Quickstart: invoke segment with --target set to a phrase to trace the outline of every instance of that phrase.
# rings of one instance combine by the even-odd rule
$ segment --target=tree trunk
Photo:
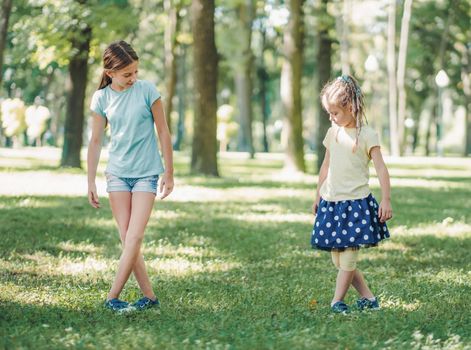
[[[87,26],[86,28],[81,30],[79,34],[72,39],[72,46],[74,53],[70,60],[69,67],[70,88],[67,99],[67,110],[64,133],[64,141],[61,162],[61,167],[81,167],[80,153],[82,145],[84,117],[84,104],[87,81],[87,72],[90,44],[92,33],[91,28]]]
[[[253,85],[252,78],[253,74],[252,69],[254,60],[251,47],[252,35],[252,25],[254,17],[254,5],[253,0],[245,0],[239,5],[238,10],[240,26],[240,34],[243,38],[243,47],[240,47],[241,56],[239,62],[236,63],[235,82],[240,127],[238,131],[238,150],[250,153],[252,159],[254,154],[252,129],[253,115],[251,101]]]
[[[269,82],[269,75],[266,69],[266,66],[264,58],[264,54],[266,47],[266,31],[264,27],[262,27],[260,32],[261,36],[260,66],[257,70],[257,74],[259,82],[259,90],[260,104],[262,115],[262,119],[263,133],[262,138],[263,152],[269,152],[269,147],[267,135],[267,125],[268,119],[270,115],[270,105],[268,95],[267,83]]]
[[[177,126],[176,137],[174,145],[174,150],[180,150],[184,135],[185,127],[186,96],[187,80],[186,64],[187,46],[185,45],[180,45],[181,50],[179,56],[179,63],[178,65],[179,69],[178,76],[179,74],[178,87],[178,121]]]
[[[396,0],[390,0],[388,11],[388,25],[387,48],[387,64],[389,87],[389,116],[390,140],[391,154],[394,156],[400,156],[397,121],[397,90],[396,75],[395,48],[396,24],[395,26],[396,18]]]
[[[303,41],[304,37],[303,14],[302,6],[305,0],[289,0],[290,17],[284,31],[284,61],[282,66],[280,91],[283,108],[285,116],[283,126],[285,154],[285,169],[305,172],[306,170],[304,159],[304,145],[302,131],[302,116],[301,83],[303,62]]]
[[[165,65],[167,77],[166,88],[166,96],[165,115],[170,131],[172,131],[171,114],[173,107],[173,98],[175,93],[177,78],[177,73],[175,49],[177,45],[177,36],[179,28],[179,10],[175,5],[173,0],[164,0],[164,10],[168,15],[168,21],[165,27],[165,31],[164,35],[165,39]]]
[[[193,52],[194,56],[195,111],[191,169],[193,173],[197,173],[218,176],[217,153],[217,141],[216,137],[217,123],[216,113],[217,109],[217,86],[218,64],[217,50],[215,45],[214,16],[215,7],[214,0],[192,0],[192,27],[194,42]]]
[[[400,149],[400,153],[403,154],[405,143],[405,130],[404,126],[405,122],[406,106],[406,99],[405,82],[404,84],[405,76],[406,64],[409,28],[411,12],[412,0],[405,0],[401,28],[400,43],[398,57],[397,79],[398,95],[398,138]]]
[[[4,51],[6,43],[6,39],[8,30],[8,25],[11,12],[12,4],[12,0],[3,0],[1,5],[0,12],[1,10],[0,17],[0,84],[2,81],[3,73],[3,65]]]
[[[318,61],[317,83],[319,92],[321,91],[324,85],[328,82],[331,77],[332,63],[332,40],[329,36],[329,29],[323,22],[318,29],[318,40],[317,63]],[[317,121],[318,128],[317,139],[317,172],[320,170],[326,151],[322,143],[328,129],[331,125],[328,115],[322,105],[322,101],[318,98],[318,112],[319,110]],[[328,0],[322,0],[320,12],[322,17],[327,18],[329,15],[327,11]]]
[[[465,157],[471,154],[471,78],[470,80],[471,72],[471,46],[467,45],[464,49],[462,62],[463,62],[461,74],[462,78],[465,101],[464,105],[465,107],[465,124],[464,128],[465,132],[465,145],[463,154]]]
[[[340,39],[340,57],[342,70],[342,74],[350,74],[349,53],[349,41],[348,36],[350,32],[349,28],[351,8],[351,0],[343,0],[342,5],[342,15],[336,18],[337,32]]]

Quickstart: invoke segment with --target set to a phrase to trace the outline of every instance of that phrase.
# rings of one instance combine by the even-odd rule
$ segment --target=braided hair
[[[364,98],[358,83],[355,78],[349,75],[342,75],[326,84],[323,88],[321,94],[321,99],[325,108],[326,102],[330,102],[344,109],[349,109],[355,121],[356,129],[356,137],[355,144],[352,151],[355,152],[356,148],[358,147],[359,137],[363,125],[367,124],[365,113]]]

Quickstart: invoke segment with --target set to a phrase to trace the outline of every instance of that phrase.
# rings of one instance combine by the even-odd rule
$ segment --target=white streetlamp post
[[[450,81],[448,76],[442,68],[437,74],[435,78],[436,83],[438,88],[438,111],[436,127],[437,147],[436,149],[438,157],[443,155],[443,146],[442,142],[443,130],[443,104],[442,97],[443,89],[447,87]]]

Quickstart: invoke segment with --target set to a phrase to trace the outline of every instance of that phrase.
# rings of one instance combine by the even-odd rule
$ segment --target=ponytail
[[[112,79],[104,72],[103,71],[100,83],[98,89],[99,90],[104,88],[112,83]]]

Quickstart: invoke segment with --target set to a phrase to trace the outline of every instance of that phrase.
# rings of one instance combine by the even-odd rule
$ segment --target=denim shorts
[[[157,185],[159,176],[155,175],[138,178],[131,178],[119,177],[109,173],[104,173],[107,181],[107,186],[106,190],[109,194],[109,192],[150,192],[156,194],[157,192]]]

